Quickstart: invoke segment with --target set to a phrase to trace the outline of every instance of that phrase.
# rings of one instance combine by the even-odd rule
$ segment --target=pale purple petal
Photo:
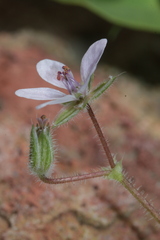
[[[86,82],[79,88],[78,93],[81,93],[83,95],[87,95],[88,93],[88,82]]]
[[[71,95],[67,95],[63,97],[55,100],[51,101],[41,104],[36,107],[38,109],[42,108],[48,105],[60,104],[69,102],[74,101],[76,100],[75,96]]]
[[[58,71],[62,72],[63,71],[62,67],[66,65],[65,64],[55,61],[47,59],[44,59],[37,63],[36,67],[37,69],[38,74],[39,72],[40,77],[49,83],[55,86],[66,89],[66,88],[62,81],[58,80],[57,77]],[[73,75],[71,71],[70,73],[73,78]]]
[[[42,100],[51,100],[64,97],[65,96],[67,95],[57,90],[49,88],[29,88],[27,89],[20,89],[15,92],[16,95],[20,97],[29,98],[27,99]]]
[[[92,44],[87,51],[83,57],[81,63],[80,71],[81,73],[81,78],[83,83],[89,82],[91,76],[94,72],[101,57],[103,53],[107,43],[107,39],[102,39]]]

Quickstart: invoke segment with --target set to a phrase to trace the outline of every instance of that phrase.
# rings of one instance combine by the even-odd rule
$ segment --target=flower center
[[[65,86],[69,92],[70,94],[75,93],[77,92],[80,85],[74,78],[69,67],[65,66],[62,67],[63,71],[61,72],[62,71],[58,71],[57,76],[57,80],[62,81]]]

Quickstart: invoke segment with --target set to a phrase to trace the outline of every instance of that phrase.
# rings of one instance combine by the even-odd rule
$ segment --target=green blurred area
[[[102,59],[106,63],[120,68],[120,71],[126,71],[140,77],[143,81],[148,83],[152,86],[159,84],[160,74],[160,13],[160,0],[84,0],[59,0],[55,1],[51,0],[0,0],[0,33],[8,32],[11,33],[27,29],[43,33],[44,35],[49,33],[62,39],[72,48],[79,60],[90,44],[101,38],[108,38],[108,45]]]
[[[106,20],[123,27],[127,27],[129,28],[156,32],[159,33],[160,31],[160,4],[159,0],[55,0],[58,2],[82,6],[93,12]]]

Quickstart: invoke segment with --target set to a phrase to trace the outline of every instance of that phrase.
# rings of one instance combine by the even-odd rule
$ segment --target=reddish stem
[[[77,181],[84,180],[92,178],[101,177],[109,174],[110,172],[110,170],[103,170],[105,171],[101,171],[89,173],[75,176],[70,177],[54,178],[47,178],[47,177],[43,175],[44,176],[39,176],[40,179],[44,182],[50,184],[60,184],[64,183],[73,182]]]
[[[89,115],[96,130],[102,145],[108,159],[109,163],[112,169],[113,168],[115,167],[115,162],[114,164],[113,158],[111,154],[110,150],[104,136],[97,120],[93,111],[92,110],[92,109],[88,103],[87,106],[87,110]]]

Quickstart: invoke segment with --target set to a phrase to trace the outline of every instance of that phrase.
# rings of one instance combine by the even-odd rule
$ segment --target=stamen
[[[58,70],[57,76],[57,80],[59,80],[60,82],[62,75],[61,77],[62,73],[59,71]]]
[[[59,71],[57,73],[57,80],[62,81],[65,86],[71,95],[73,92],[77,92],[78,88],[80,85],[73,77],[73,75],[69,72],[71,72],[70,68],[66,66],[62,66],[63,71],[64,70],[63,72]]]
[[[70,72],[71,71],[69,67],[68,66],[64,66],[61,68],[65,71],[64,72],[63,71],[64,75]]]

